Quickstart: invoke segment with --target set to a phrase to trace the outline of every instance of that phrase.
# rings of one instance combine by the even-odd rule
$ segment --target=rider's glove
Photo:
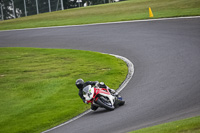
[[[85,100],[84,103],[87,104],[89,103]]]

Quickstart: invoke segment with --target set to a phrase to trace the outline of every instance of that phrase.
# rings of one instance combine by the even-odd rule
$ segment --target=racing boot
[[[98,107],[92,104],[91,105],[91,110],[95,111],[99,108]]]

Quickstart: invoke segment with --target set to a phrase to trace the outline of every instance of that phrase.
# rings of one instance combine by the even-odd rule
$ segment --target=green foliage
[[[11,9],[10,11],[10,5],[11,7],[12,1],[10,0],[1,0],[0,3],[0,21],[2,18],[2,14],[3,14],[3,19],[8,19],[13,18],[12,15],[9,14],[13,14],[12,11]],[[4,10],[3,13],[1,12],[1,7],[2,5],[2,10]]]
[[[50,10],[52,11],[57,11],[62,9],[61,6],[61,0],[37,0],[37,3],[39,4],[36,5],[36,0],[1,0],[0,3],[1,6],[2,5],[3,14],[0,10],[0,20],[2,16],[2,13],[4,16],[4,20],[10,19],[14,18],[13,13],[13,5],[14,3],[14,7],[15,17],[17,18],[26,16],[25,12],[25,8],[26,8],[26,12],[28,16],[37,14],[37,5],[38,5],[38,12],[41,13],[50,12]],[[79,7],[77,0],[62,0],[63,2],[63,8],[66,9],[75,8]],[[89,4],[87,5],[92,5],[103,4],[104,2],[108,3],[108,0],[82,0],[82,3],[81,1],[80,6],[84,6],[82,5],[87,2]],[[25,1],[25,5],[24,3]],[[50,5],[50,9],[49,8]]]
[[[7,133],[39,132],[64,122],[90,108],[90,106],[84,104],[78,95],[78,90],[75,85],[76,78],[82,78],[85,80],[103,81],[112,88],[116,89],[125,78],[127,73],[127,68],[124,62],[114,57],[108,55],[95,52],[61,49],[48,49],[26,48],[0,48],[0,100],[0,128],[0,132]]]

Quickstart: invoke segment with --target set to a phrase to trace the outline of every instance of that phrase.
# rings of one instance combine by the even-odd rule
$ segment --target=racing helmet
[[[76,85],[78,89],[82,89],[83,88],[84,80],[82,79],[77,79],[76,81]]]

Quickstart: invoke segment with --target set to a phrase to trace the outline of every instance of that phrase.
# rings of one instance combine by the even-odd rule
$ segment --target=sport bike
[[[83,88],[83,96],[84,96],[87,103],[90,103],[97,107],[97,108],[100,107],[104,108],[111,111],[115,109],[115,108],[119,106],[124,105],[125,101],[123,101],[121,96],[117,95],[112,95],[107,88],[100,88],[95,86],[93,87],[90,85],[89,85]]]

